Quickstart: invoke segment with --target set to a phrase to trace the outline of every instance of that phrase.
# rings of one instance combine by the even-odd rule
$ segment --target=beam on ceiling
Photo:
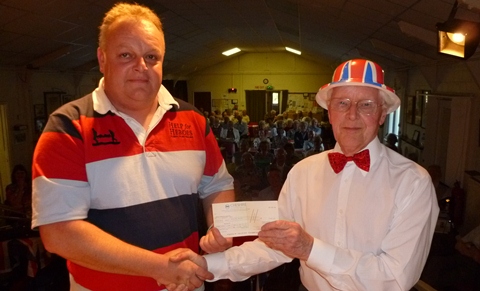
[[[397,23],[401,31],[405,34],[411,37],[413,37],[424,42],[433,47],[437,47],[437,36],[436,31],[431,31],[404,21],[400,21]]]
[[[434,60],[432,59],[421,55],[396,46],[377,39],[371,39],[370,41],[374,47],[389,53],[407,61],[418,65],[428,63],[430,63]]]
[[[72,50],[73,46],[69,45],[60,48],[50,53],[44,55],[30,62],[27,66],[28,68],[35,69],[39,68],[53,61],[66,55],[70,54],[71,50]]]

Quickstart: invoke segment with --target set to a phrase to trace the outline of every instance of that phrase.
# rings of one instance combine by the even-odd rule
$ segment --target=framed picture
[[[44,92],[44,96],[45,116],[47,117],[63,104],[62,101],[62,96],[66,93],[62,92]]]
[[[414,114],[415,96],[407,96],[406,113],[406,122],[412,124],[414,123]]]
[[[415,103],[414,120],[414,124],[420,126],[422,125],[423,106],[423,102],[424,96],[420,96],[420,95],[415,97]]]
[[[419,138],[420,132],[417,130],[415,130],[413,134],[412,141],[413,139],[413,142],[417,143],[419,142]]]

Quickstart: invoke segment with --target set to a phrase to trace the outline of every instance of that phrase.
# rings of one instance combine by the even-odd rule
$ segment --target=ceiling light
[[[438,52],[462,58],[467,59],[475,53],[480,41],[480,24],[478,23],[463,20],[451,19],[443,23],[437,24],[438,34]]]
[[[299,55],[301,55],[301,51],[288,47],[285,47],[286,50],[292,53]]]
[[[236,47],[237,48],[235,48],[222,52],[223,55],[228,56],[232,55],[241,51],[240,49]]]
[[[461,58],[467,59],[475,53],[480,41],[480,23],[464,20],[454,18],[458,4],[458,2],[455,2],[449,18],[446,22],[437,24],[437,34],[438,52],[444,54],[450,55]]]

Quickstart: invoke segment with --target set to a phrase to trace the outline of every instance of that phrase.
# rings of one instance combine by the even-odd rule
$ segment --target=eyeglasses
[[[375,101],[371,100],[362,100],[354,102],[356,104],[357,112],[366,115],[370,115],[375,113],[378,107],[378,105]],[[352,104],[351,100],[347,98],[343,99],[336,98],[330,100],[330,106],[331,110],[332,110],[340,112],[345,112],[349,110]]]

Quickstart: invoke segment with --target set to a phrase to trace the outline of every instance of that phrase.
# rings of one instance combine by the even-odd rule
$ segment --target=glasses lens
[[[358,112],[363,114],[368,115],[375,113],[377,108],[377,104],[374,101],[370,100],[362,100],[357,102],[356,103],[356,107]],[[336,111],[343,112],[344,112],[350,109],[352,103],[350,99],[332,99],[331,102],[331,108]]]
[[[357,103],[357,109],[360,113],[367,114],[371,114],[375,113],[377,106],[377,105],[374,101],[370,100],[362,100]]]
[[[348,99],[333,99],[332,102],[332,107],[335,111],[339,111],[342,112],[347,111],[350,107],[351,105],[351,101]]]

